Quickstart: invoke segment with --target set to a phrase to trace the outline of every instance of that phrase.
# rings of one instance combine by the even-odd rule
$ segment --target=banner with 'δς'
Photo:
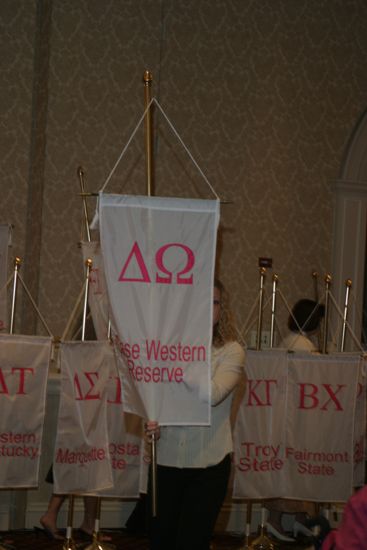
[[[108,441],[107,418],[107,394],[108,382],[115,360],[113,349],[108,341],[86,341],[82,342],[62,342],[60,348],[61,382],[61,390],[53,469],[54,473],[54,493],[85,493],[97,491],[112,487],[113,483]]]

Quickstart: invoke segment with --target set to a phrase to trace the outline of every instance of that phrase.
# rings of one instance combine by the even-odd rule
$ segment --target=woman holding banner
[[[150,421],[145,425],[148,438],[154,433],[158,439],[157,448],[158,511],[157,526],[151,537],[151,550],[209,550],[212,533],[226,493],[231,467],[231,453],[233,449],[230,420],[230,415],[233,393],[244,374],[244,351],[236,339],[236,332],[229,307],[227,294],[221,282],[216,279],[214,287],[212,356],[211,367],[211,402],[212,410],[210,426],[167,426],[159,428],[157,422]]]

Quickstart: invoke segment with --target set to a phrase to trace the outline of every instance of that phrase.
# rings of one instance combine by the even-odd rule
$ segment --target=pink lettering
[[[168,270],[164,264],[163,258],[165,253],[169,248],[176,247],[181,248],[186,254],[186,263],[184,267],[181,271],[177,273],[177,276],[176,280],[177,284],[186,284],[193,285],[193,277],[192,273],[189,277],[184,277],[184,275],[191,271],[194,265],[195,261],[195,257],[193,252],[190,248],[185,245],[178,243],[171,243],[161,247],[156,254],[156,264],[158,268],[162,273],[166,274],[166,278],[156,274],[156,282],[166,284],[172,284],[172,272]]]
[[[122,281],[139,282],[144,282],[149,283],[151,282],[148,271],[143,258],[141,251],[137,242],[135,242],[127,259],[124,265],[118,280],[122,282]],[[125,277],[125,273],[134,257],[140,270],[141,278],[129,277]]]
[[[271,388],[277,386],[277,380],[271,379],[265,380],[248,380],[248,391],[247,406],[251,407],[252,406],[264,407],[265,406],[272,406],[271,392]]]

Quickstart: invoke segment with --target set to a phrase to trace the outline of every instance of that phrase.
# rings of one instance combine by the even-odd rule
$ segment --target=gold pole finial
[[[332,278],[330,274],[326,274],[325,277],[325,283],[329,285],[330,283],[331,285]]]
[[[346,278],[345,285],[350,288],[352,287],[352,280],[348,278],[347,280]]]
[[[279,278],[277,274],[273,274],[272,279],[273,282],[278,282],[279,280]]]
[[[93,264],[93,260],[90,258],[88,258],[85,262],[85,264],[87,268],[91,268]]]
[[[145,70],[143,77],[143,81],[146,86],[150,86],[152,82],[153,78],[152,74],[149,70]]]
[[[17,257],[15,257],[14,262],[14,266],[16,267],[21,265],[21,258]]]

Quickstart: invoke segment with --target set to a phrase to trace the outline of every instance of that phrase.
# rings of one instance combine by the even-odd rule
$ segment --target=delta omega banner
[[[101,243],[105,274],[111,309],[113,336],[122,373],[122,385],[125,410],[164,424],[205,425],[210,423],[210,354],[212,331],[211,325],[216,236],[219,217],[219,201],[160,198],[101,194],[99,200],[99,212]]]

